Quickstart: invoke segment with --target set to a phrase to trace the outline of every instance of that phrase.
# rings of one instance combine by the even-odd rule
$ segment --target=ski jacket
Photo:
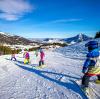
[[[25,59],[29,59],[30,57],[28,52],[26,52],[25,55]]]
[[[87,54],[87,58],[84,64],[83,69],[84,67],[87,68],[90,66],[95,66],[96,62],[93,60],[92,59],[92,58],[96,58],[99,57],[100,54],[98,49],[95,49],[91,51]]]
[[[41,52],[40,53],[40,61],[43,61],[44,59],[44,57],[45,55],[43,51]]]
[[[83,67],[83,71],[88,71],[86,72],[90,75],[94,74],[92,75],[99,74],[100,74],[100,65],[98,61],[100,61],[99,59],[100,57],[100,53],[98,49],[97,48],[93,50],[88,52],[86,61],[84,63]]]

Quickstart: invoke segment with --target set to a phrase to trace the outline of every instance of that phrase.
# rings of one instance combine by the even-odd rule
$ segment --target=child
[[[14,60],[16,61],[15,53],[13,52],[12,51],[11,60],[15,59]]]
[[[82,79],[83,92],[84,91],[88,93],[89,91],[88,84],[89,86],[89,80],[91,76],[97,76],[98,80],[97,78],[96,83],[100,83],[100,64],[96,64],[99,63],[100,60],[99,59],[100,55],[98,47],[98,42],[96,41],[91,41],[89,42],[84,46],[88,47],[88,51],[87,58],[84,64],[82,72],[84,73],[84,75]]]
[[[40,49],[40,57],[39,66],[40,66],[44,65],[44,57],[45,55],[42,49]]]
[[[24,64],[28,64],[29,62],[30,56],[28,51],[27,50],[24,54],[24,59],[25,57]]]

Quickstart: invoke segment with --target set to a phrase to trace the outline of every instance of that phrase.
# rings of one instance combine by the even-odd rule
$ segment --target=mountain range
[[[15,44],[30,45],[32,43],[39,43],[37,44],[46,43],[70,43],[71,44],[83,41],[85,41],[93,38],[87,36],[83,34],[82,33],[77,35],[73,37],[67,38],[32,38],[28,39],[20,36],[14,35],[12,35],[8,33],[0,32],[0,43],[4,43],[12,45]]]
[[[21,44],[19,45],[23,44],[21,45],[27,45],[31,43],[32,43],[32,41],[20,36],[8,34],[9,33],[0,32],[0,43],[4,44],[4,43],[12,45],[17,44]]]
[[[92,37],[90,37],[81,33],[73,37],[69,38],[65,38],[60,41],[64,41],[68,43],[75,43],[88,40],[92,39]]]
[[[73,37],[67,38],[43,38],[39,39],[41,38],[37,39],[39,38],[35,39],[34,38],[32,39],[31,40],[44,43],[72,43],[70,44],[75,43],[88,40],[92,39],[92,38],[88,36],[81,33]]]

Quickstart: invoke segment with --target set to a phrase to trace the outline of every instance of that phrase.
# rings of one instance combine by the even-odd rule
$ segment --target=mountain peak
[[[77,42],[85,41],[91,39],[91,37],[89,37],[86,35],[82,33],[79,34],[73,37],[64,39],[63,40],[69,43],[74,42],[78,43]]]

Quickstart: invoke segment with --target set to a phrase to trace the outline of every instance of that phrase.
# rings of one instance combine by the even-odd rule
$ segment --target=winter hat
[[[25,51],[28,51],[28,48],[25,48]]]
[[[40,48],[40,52],[43,52],[43,50],[44,49]]]

